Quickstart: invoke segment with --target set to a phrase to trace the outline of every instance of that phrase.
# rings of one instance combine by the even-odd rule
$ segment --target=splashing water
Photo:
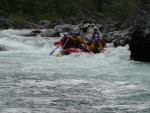
[[[145,63],[130,61],[130,53],[128,50],[128,46],[124,47],[113,48],[110,43],[106,49],[105,53],[97,54],[93,55],[89,54],[74,54],[57,58],[55,56],[61,49],[56,50],[53,56],[49,56],[49,53],[54,49],[53,42],[61,39],[60,38],[40,37],[41,36],[31,37],[27,37],[21,36],[21,34],[29,32],[29,30],[13,30],[4,30],[0,31],[0,45],[3,45],[10,50],[8,51],[0,52],[0,112],[3,113],[105,113],[123,113],[127,112],[138,113],[149,113],[150,109],[150,63]]]

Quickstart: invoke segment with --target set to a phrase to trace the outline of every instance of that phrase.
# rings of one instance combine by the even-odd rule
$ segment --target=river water
[[[129,57],[130,53],[128,50],[128,46],[124,47],[113,48],[111,44],[108,44],[105,53],[97,54],[94,55],[90,54],[74,54],[57,58],[55,56],[59,51],[60,49],[56,50],[53,56],[49,56],[49,53],[54,49],[53,42],[58,40],[61,38],[51,38],[36,36],[38,37],[25,37],[20,35],[28,32],[31,30],[9,30],[4,30],[0,31],[0,44],[5,46],[10,50],[8,51],[0,52],[0,113],[150,113],[150,64],[146,63],[131,61]]]

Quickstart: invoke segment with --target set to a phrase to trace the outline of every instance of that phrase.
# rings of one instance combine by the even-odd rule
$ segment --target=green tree
[[[105,4],[103,4],[103,12],[112,18],[112,19],[120,21],[123,21],[132,14],[136,11],[137,11],[137,10],[139,6],[139,0],[114,0],[111,5]]]

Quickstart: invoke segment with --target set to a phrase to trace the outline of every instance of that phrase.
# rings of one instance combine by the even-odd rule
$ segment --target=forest
[[[55,20],[59,18],[66,18],[71,16],[78,17],[82,19],[84,19],[89,18],[85,15],[85,11],[92,11],[102,13],[104,14],[112,20],[123,21],[135,12],[137,11],[140,6],[140,0],[1,0],[0,3],[0,10],[2,10],[6,12],[12,17],[20,20],[37,21],[44,19],[50,20]],[[145,2],[148,2],[148,0],[147,1],[145,0]]]

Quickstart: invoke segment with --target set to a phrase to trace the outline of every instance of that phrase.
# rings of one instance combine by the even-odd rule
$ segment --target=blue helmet
[[[100,41],[98,40],[100,39],[98,35],[95,35],[94,38],[96,41]]]
[[[87,38],[88,43],[89,42],[92,42],[92,38]]]
[[[75,32],[70,33],[73,35],[74,35],[78,34]]]
[[[97,35],[95,35],[94,38],[99,38],[99,36]]]

